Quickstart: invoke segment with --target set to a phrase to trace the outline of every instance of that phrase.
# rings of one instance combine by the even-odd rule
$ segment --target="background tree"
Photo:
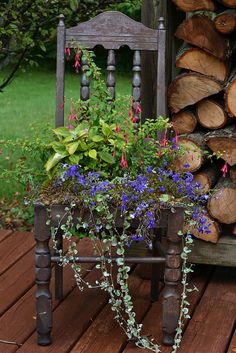
[[[46,52],[48,43],[52,43],[55,39],[56,35],[57,18],[58,14],[63,13],[66,18],[66,25],[71,26],[81,21],[84,21],[104,10],[111,9],[119,10],[126,13],[132,17],[137,17],[141,4],[141,0],[126,1],[118,0],[38,0],[32,1],[30,0],[2,0],[0,6],[0,70],[11,64],[10,70],[0,85],[0,92],[11,82],[20,66],[25,62],[27,62],[32,65]]]

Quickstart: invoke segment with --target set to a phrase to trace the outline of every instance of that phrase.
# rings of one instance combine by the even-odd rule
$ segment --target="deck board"
[[[64,270],[64,300],[60,302],[56,301],[53,294],[54,323],[52,336],[53,344],[47,347],[39,347],[36,343],[35,320],[34,252],[33,248],[34,241],[31,233],[14,233],[10,231],[4,232],[0,231],[0,266],[2,273],[0,277],[0,340],[13,341],[23,345],[19,348],[15,345],[0,343],[0,353],[7,353],[142,353],[146,352],[127,342],[125,335],[113,319],[113,314],[109,307],[107,295],[99,290],[85,290],[81,292],[76,288],[72,271],[68,266]],[[236,314],[236,269],[199,266],[190,283],[195,284],[199,291],[192,293],[189,299],[192,319],[186,326],[182,343],[179,353],[236,353],[236,334],[235,330]],[[155,338],[157,342],[161,342],[161,319],[162,311],[161,299],[152,305],[149,300],[150,282],[138,277],[136,269],[130,278],[130,288],[133,295],[138,319],[142,321],[144,325],[143,333],[150,335]],[[99,274],[92,264],[84,266],[84,278],[95,280]],[[88,255],[91,251],[91,244],[88,239],[84,239],[79,246],[82,255]],[[171,347],[161,347],[162,353],[171,353]],[[51,290],[54,291],[54,270],[53,268]]]

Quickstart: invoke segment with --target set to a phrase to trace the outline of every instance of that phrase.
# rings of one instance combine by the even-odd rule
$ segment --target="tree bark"
[[[179,8],[180,9],[185,12],[195,11],[204,10],[209,11],[213,11],[215,10],[215,6],[213,1],[211,0],[172,0]]]
[[[205,135],[205,141],[207,145],[212,151],[216,153],[220,153],[220,157],[224,160],[231,166],[233,166],[236,162],[236,126],[234,125],[235,126],[230,126],[224,129],[214,131],[209,133]]]
[[[229,224],[236,222],[236,185],[229,178],[225,178],[221,177],[219,180],[213,191],[213,192],[209,199],[207,207],[210,215],[217,220],[222,223]]]
[[[204,133],[195,133],[188,135],[183,135],[179,136],[179,143],[182,148],[179,154],[175,159],[173,167],[175,170],[183,172],[183,171],[194,172],[200,169],[203,164],[205,160],[204,153],[205,144],[204,143]]]
[[[229,173],[230,178],[236,185],[236,165],[232,167],[231,166]]]
[[[204,241],[214,243],[214,244],[218,242],[221,232],[221,228],[219,224],[208,214],[207,213],[204,217],[206,218],[206,222],[205,224],[207,228],[206,231],[202,232],[198,232],[200,231],[194,226],[190,228],[190,233],[195,237]],[[209,231],[210,233],[207,232]]]
[[[180,135],[181,134],[188,134],[192,133],[195,129],[197,125],[197,120],[196,116],[194,112],[190,110],[183,110],[178,113],[172,115],[172,122],[174,127]]]
[[[226,109],[228,113],[231,117],[236,117],[236,67],[235,67],[232,72],[229,78],[227,85],[225,89],[225,94],[224,99],[225,97],[225,103]]]
[[[211,163],[206,166],[202,166],[204,167],[198,172],[194,175],[194,181],[199,183],[201,186],[202,187],[200,191],[202,193],[200,194],[208,193],[216,184],[221,172],[220,169],[221,169],[219,163]]]
[[[223,106],[219,103],[211,99],[205,99],[197,103],[196,107],[197,117],[200,124],[204,127],[212,130],[213,129],[219,129],[223,127],[227,124],[228,120],[228,117],[225,111]]]
[[[236,28],[236,10],[228,10],[220,14],[214,19],[214,23],[216,28],[218,31],[219,32],[223,34],[229,34],[233,32]]]
[[[168,92],[168,101],[170,109],[173,113],[177,113],[181,110],[190,105],[192,105],[209,96],[219,93],[222,89],[222,85],[217,81],[214,78],[203,75],[196,73],[186,73],[178,76],[176,78],[169,87]]]
[[[189,18],[184,21],[177,29],[175,34],[178,38],[183,40],[188,43],[192,44],[198,47],[215,56],[220,59],[225,60],[227,52],[227,48],[226,41],[223,36],[220,35],[215,28],[213,22],[207,16],[196,14]]]
[[[236,0],[217,0],[217,1],[227,7],[232,8],[236,8]]]
[[[180,50],[177,55],[176,60],[176,67],[185,69],[197,72],[208,76],[212,76],[216,79],[223,82],[226,80],[228,73],[228,68],[227,64],[223,61],[199,48],[190,46],[185,44]]]

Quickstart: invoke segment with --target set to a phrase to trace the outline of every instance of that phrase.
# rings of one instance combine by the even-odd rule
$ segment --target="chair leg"
[[[36,242],[35,257],[36,283],[36,322],[38,337],[37,341],[39,345],[45,346],[51,344],[52,315],[51,293],[50,291],[51,269],[51,256],[49,247],[50,233],[50,228],[46,224],[47,218],[47,214],[46,207],[42,205],[35,205],[35,238]]]
[[[152,264],[151,277],[151,301],[154,302],[158,300],[160,292],[160,285],[161,265],[163,264]],[[157,242],[157,238],[158,237],[154,236],[152,245],[153,247],[153,256],[157,256],[160,255],[158,249]]]
[[[63,266],[60,266],[57,262],[55,265],[55,298],[60,301],[63,299]],[[60,231],[58,231],[58,233],[56,236],[56,249],[54,249],[54,253],[56,256],[60,254],[60,250],[63,250],[63,240],[62,235]]]
[[[177,232],[183,229],[184,212],[182,208],[177,208],[175,213],[170,213],[168,223],[167,239],[168,243],[167,246],[166,261],[166,265],[164,275],[164,280],[165,284],[163,296],[164,297],[163,304],[163,344],[168,345],[173,345],[179,316],[180,306],[180,293],[178,287],[180,283],[181,279],[181,239]]]

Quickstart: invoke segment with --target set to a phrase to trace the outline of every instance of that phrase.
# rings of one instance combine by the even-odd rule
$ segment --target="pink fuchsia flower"
[[[225,177],[228,172],[228,165],[226,161],[225,163],[221,170],[223,174],[223,177]]]
[[[77,47],[75,54],[74,61],[74,65],[76,73],[78,73],[81,66],[80,61],[79,51]]]
[[[129,141],[128,136],[126,133],[124,136],[126,145],[127,145]]]
[[[128,165],[127,162],[126,157],[125,159],[125,154],[126,153],[122,152],[121,161],[121,165],[123,169],[126,169]]]
[[[116,129],[115,130],[117,133],[120,132],[120,128],[117,122],[116,123]]]
[[[74,129],[73,128],[73,126],[69,123],[68,122],[67,128],[70,130]]]
[[[78,122],[78,120],[76,108],[74,108],[73,120],[77,122]]]
[[[136,114],[138,114],[142,112],[141,105],[140,107],[139,103],[137,103],[136,108],[135,112],[136,110]]]
[[[26,191],[28,193],[30,193],[31,189],[31,186],[29,180],[27,184]]]
[[[64,48],[64,53],[67,57],[67,61],[69,59],[71,52],[70,53],[70,48]]]
[[[167,142],[167,128],[164,133],[164,136],[162,142],[161,141],[161,146],[166,146]]]

